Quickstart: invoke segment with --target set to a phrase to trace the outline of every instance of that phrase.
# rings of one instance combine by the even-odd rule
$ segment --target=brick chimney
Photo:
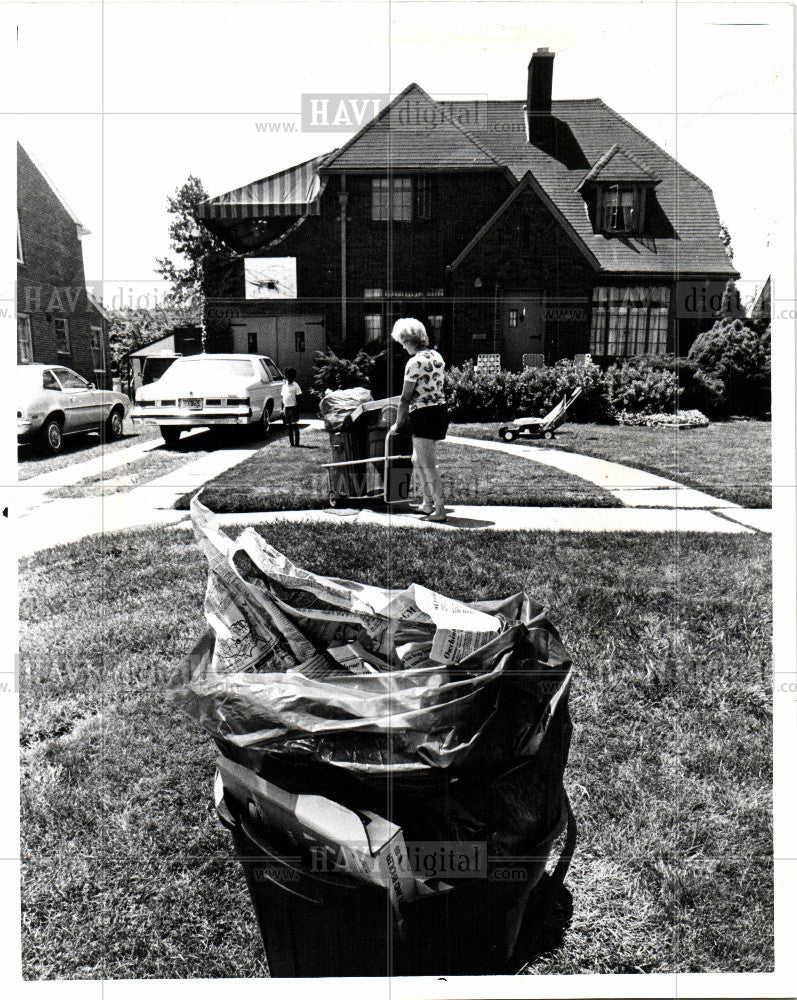
[[[553,64],[555,54],[545,47],[539,49],[533,54],[528,67],[526,114],[530,142],[548,133],[550,126]]]

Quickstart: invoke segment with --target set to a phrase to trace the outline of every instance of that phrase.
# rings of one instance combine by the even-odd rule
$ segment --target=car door
[[[63,432],[69,433],[73,431],[97,428],[103,420],[102,392],[92,388],[88,382],[72,370],[62,367],[55,367],[51,370],[61,387],[63,393],[62,404],[65,416]]]
[[[264,358],[264,367],[268,375],[269,383],[266,390],[268,395],[274,402],[274,407],[273,411],[275,415],[281,413],[283,407],[281,391],[284,383],[284,377],[272,360],[269,358]]]

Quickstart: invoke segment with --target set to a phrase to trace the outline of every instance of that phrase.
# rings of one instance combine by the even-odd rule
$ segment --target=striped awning
[[[320,197],[323,190],[323,184],[317,171],[330,154],[325,154],[303,163],[202,202],[197,207],[197,219],[232,220],[274,217],[290,217],[320,214]]]

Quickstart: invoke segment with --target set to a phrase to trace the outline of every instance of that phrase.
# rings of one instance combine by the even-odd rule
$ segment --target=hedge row
[[[472,362],[446,371],[446,392],[451,418],[456,421],[505,420],[521,416],[545,415],[565,394],[571,395],[578,386],[583,390],[568,416],[573,421],[606,423],[618,421],[619,414],[643,416],[695,409],[712,418],[732,414],[762,416],[770,410],[770,333],[747,320],[722,320],[697,339],[687,359],[670,356],[630,358],[603,369],[593,363],[579,364],[567,359],[547,367],[489,374],[477,371]],[[353,361],[325,354],[316,355],[314,389],[319,396],[327,388],[369,387],[376,398],[396,390],[385,368],[385,358],[361,351]]]
[[[484,420],[503,420],[521,416],[533,416],[545,414],[566,394],[571,395],[578,386],[582,392],[569,414],[569,419],[579,422],[615,423],[618,413],[646,415],[675,411],[680,408],[701,410],[715,416],[720,410],[721,387],[706,377],[692,364],[681,359],[658,359],[629,359],[603,370],[593,363],[582,365],[570,360],[562,360],[549,367],[488,375],[477,372],[471,363],[447,372],[447,396],[452,419],[461,421]]]

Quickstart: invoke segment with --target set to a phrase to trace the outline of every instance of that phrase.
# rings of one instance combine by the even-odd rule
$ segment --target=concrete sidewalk
[[[413,513],[367,508],[220,515],[226,525],[267,524],[282,521],[308,524],[351,524],[449,531],[454,530],[612,532],[702,532],[728,534],[771,533],[772,515],[771,509],[749,510],[666,479],[615,463],[568,452],[452,436],[451,442],[500,452],[559,469],[606,490],[625,506],[616,508],[482,506],[450,505],[447,524],[430,524]],[[172,509],[177,500],[255,453],[256,448],[218,450],[129,492],[103,494],[102,489],[76,490],[76,497],[50,499],[33,510],[26,503],[24,490],[17,492],[18,503],[5,523],[13,533],[12,543],[20,556],[96,534],[154,526],[191,527],[188,513]],[[31,494],[67,484],[71,469],[77,483],[101,460],[97,459],[38,477]],[[109,455],[101,468],[118,467],[160,444],[160,438]]]

